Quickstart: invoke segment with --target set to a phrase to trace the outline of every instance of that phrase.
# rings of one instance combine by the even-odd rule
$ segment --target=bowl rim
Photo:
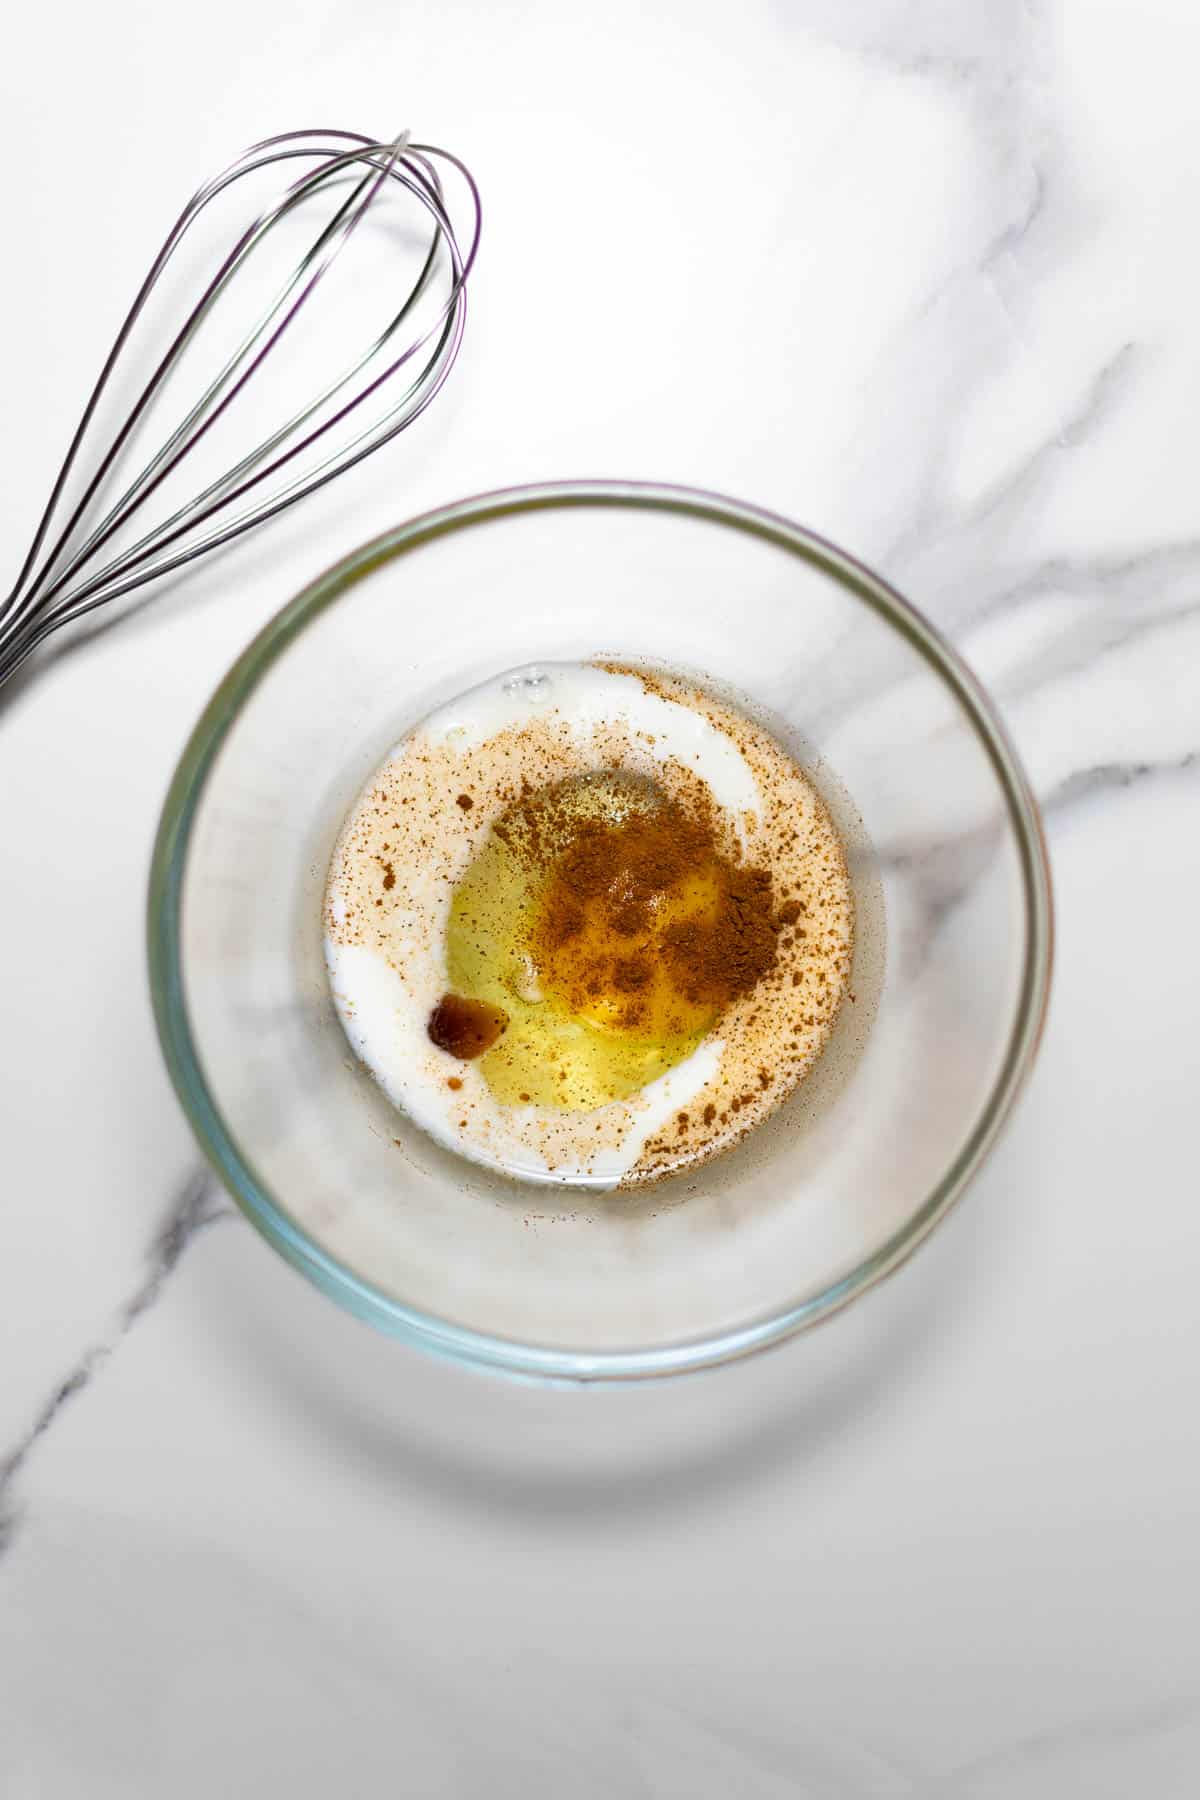
[[[873,570],[826,538],[773,512],[705,489],[635,481],[584,478],[487,491],[420,514],[368,541],[313,580],[259,631],[222,679],[190,735],[168,788],[152,853],[147,908],[147,945],[153,1010],[162,1052],[177,1095],[204,1154],[240,1208],[274,1248],[316,1285],[355,1315],[408,1343],[452,1360],[519,1376],[569,1383],[664,1376],[710,1367],[774,1345],[834,1314],[899,1267],[948,1213],[990,1153],[1032,1066],[1045,1024],[1053,958],[1053,900],[1044,828],[1031,786],[995,706],[965,662],[926,618]],[[397,1301],[317,1244],[274,1197],[228,1130],[205,1081],[184,998],[180,905],[195,813],[224,738],[266,672],[307,624],[378,567],[451,532],[512,516],[573,507],[626,507],[672,513],[735,529],[799,556],[840,582],[905,637],[954,696],[973,727],[997,777],[1017,846],[1024,904],[1025,942],[1019,995],[1004,1057],[986,1102],[949,1166],[920,1207],[879,1248],[822,1292],[735,1327],[643,1348],[582,1351],[529,1343],[475,1330]]]

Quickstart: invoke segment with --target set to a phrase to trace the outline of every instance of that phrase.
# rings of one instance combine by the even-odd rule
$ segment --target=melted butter
[[[668,927],[710,917],[719,900],[715,870],[701,866],[649,897],[623,930],[614,930],[610,890],[607,906],[581,901],[575,926],[566,937],[548,928],[547,907],[563,897],[554,870],[574,828],[585,821],[608,828],[614,849],[613,882],[622,879],[617,848],[621,826],[637,816],[652,818],[663,798],[652,784],[614,771],[557,784],[505,815],[491,831],[454,889],[446,937],[447,975],[455,993],[504,1009],[509,1021],[507,1032],[476,1064],[500,1103],[586,1111],[633,1094],[691,1055],[716,1022],[718,1007],[680,992],[653,946]]]

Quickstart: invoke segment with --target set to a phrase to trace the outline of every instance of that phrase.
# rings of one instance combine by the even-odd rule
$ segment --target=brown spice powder
[[[794,913],[789,905],[775,911],[769,871],[740,865],[719,851],[710,817],[689,815],[674,802],[663,802],[617,822],[589,819],[572,821],[545,887],[532,947],[535,963],[553,964],[560,977],[566,964],[577,1004],[606,991],[635,1000],[662,969],[676,992],[691,1006],[719,1009],[750,990],[775,964],[780,928]],[[563,954],[591,921],[584,954],[574,964]],[[622,1022],[636,1023],[635,1005]]]

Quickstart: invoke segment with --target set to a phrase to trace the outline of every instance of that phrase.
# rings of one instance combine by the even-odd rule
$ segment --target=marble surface
[[[1194,1153],[1200,797],[1200,551],[1196,523],[1200,175],[1192,84],[1199,27],[1179,4],[794,0],[581,8],[440,0],[437,6],[214,0],[201,16],[125,0],[110,8],[27,9],[1,79],[7,239],[3,555],[14,567],[100,353],[166,219],[201,174],[267,131],[321,122],[388,134],[406,122],[466,155],[485,192],[485,237],[461,367],[434,410],[388,455],[0,701],[4,943],[0,1446],[0,1792],[13,1800],[274,1794],[932,1797],[974,1800],[1193,1795],[1200,1786],[1200,1457],[1196,1421],[1200,1219]],[[147,1002],[141,925],[148,851],[172,762],[212,686],[249,635],[318,568],[410,511],[484,487],[576,473],[689,481],[758,500],[831,534],[880,567],[947,631],[997,694],[1047,809],[1061,943],[1051,1024],[1034,1081],[1000,1149],[956,1215],[897,1278],[837,1321],[771,1355],[685,1383],[576,1393],[515,1386],[423,1360],[346,1319],[276,1259],[205,1176],[160,1064]]]

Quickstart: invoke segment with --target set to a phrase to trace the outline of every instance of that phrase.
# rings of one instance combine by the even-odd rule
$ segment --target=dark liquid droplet
[[[502,1009],[487,1002],[446,993],[430,1015],[427,1028],[429,1037],[437,1047],[460,1059],[469,1060],[482,1055],[498,1040],[508,1024],[508,1016]]]

